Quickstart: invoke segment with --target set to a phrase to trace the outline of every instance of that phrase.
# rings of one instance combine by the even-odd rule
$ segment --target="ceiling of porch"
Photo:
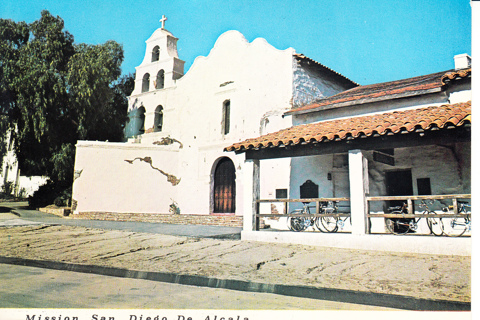
[[[462,103],[450,104],[400,111],[343,119],[300,125],[237,143],[225,148],[224,151],[232,151],[241,152],[245,151],[296,145],[314,144],[319,142],[351,140],[373,136],[394,135],[415,132],[460,127],[471,123],[471,101]]]

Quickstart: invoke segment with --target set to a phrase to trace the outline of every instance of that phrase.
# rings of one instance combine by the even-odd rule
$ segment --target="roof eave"
[[[444,91],[444,87],[439,87],[431,89],[407,92],[378,97],[370,98],[359,99],[351,101],[342,102],[323,105],[315,108],[311,108],[302,110],[290,110],[284,113],[284,116],[305,114],[315,112],[344,107],[364,104],[391,100],[405,98],[409,97],[429,94]]]

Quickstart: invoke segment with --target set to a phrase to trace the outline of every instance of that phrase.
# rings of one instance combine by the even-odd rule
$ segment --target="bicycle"
[[[470,214],[467,210],[467,207],[472,207],[467,202],[461,201],[457,201],[458,205],[458,214],[465,215],[464,217],[444,217],[440,218],[441,222],[441,227],[443,232],[446,236],[453,237],[458,237],[462,235],[467,231],[471,231],[471,225]],[[452,214],[453,206],[449,206],[442,209],[445,213]]]
[[[435,217],[428,216],[426,219],[427,225],[431,233],[435,235],[435,236],[439,236],[443,235],[443,231],[441,219],[437,214],[436,212],[429,209],[428,204],[423,199],[422,201],[419,205],[420,207],[424,207],[425,208],[422,214],[435,215],[437,216]],[[433,200],[429,200],[430,204],[433,204],[434,202]]]
[[[385,220],[386,226],[389,232],[393,234],[405,234],[411,231],[415,232],[418,227],[418,222],[420,218],[414,219],[416,218],[386,218]],[[389,207],[388,209],[391,214],[395,214],[404,215],[408,212],[408,206],[406,202],[401,206]]]
[[[344,225],[344,223],[348,217],[346,217],[343,219],[339,218],[341,217],[327,216],[324,216],[320,217],[320,222],[327,232],[332,233],[336,232],[340,229],[343,229]],[[321,209],[323,214],[333,214],[338,212],[338,208],[337,201],[328,201],[326,204],[322,205]]]
[[[338,229],[340,224],[342,224],[346,219],[341,219],[337,217],[330,216],[314,217],[293,217],[288,217],[287,224],[289,229],[297,232],[302,231],[306,229],[311,226],[315,226],[319,231],[324,232],[336,232]],[[322,202],[321,205],[320,210],[322,214],[336,213],[338,209],[336,202],[330,201],[326,202]],[[290,214],[311,214],[310,210],[309,203],[303,203],[303,208],[295,210]]]
[[[311,217],[289,217],[287,220],[287,224],[290,230],[298,232],[306,230],[308,227],[313,226],[315,225],[320,231],[318,219],[315,217],[309,218]],[[295,210],[290,214],[310,214],[310,212],[309,203],[303,203],[303,207],[304,208]]]

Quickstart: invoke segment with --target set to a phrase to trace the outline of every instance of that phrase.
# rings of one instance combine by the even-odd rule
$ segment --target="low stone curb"
[[[76,214],[72,214],[68,217],[75,219],[91,220],[114,221],[145,222],[176,224],[210,225],[214,226],[243,227],[243,217],[234,215],[212,214],[187,214],[143,213],[123,213],[101,212],[81,212]]]
[[[212,278],[201,276],[160,272],[139,271],[110,267],[91,265],[85,265],[43,260],[37,260],[0,256],[0,263],[67,271],[86,273],[126,278],[139,279],[170,283],[203,287],[227,289],[241,291],[277,294],[287,296],[315,299],[384,307],[408,310],[425,311],[471,311],[471,303],[457,301],[421,299],[407,296],[327,288],[321,288],[306,286],[297,286],[277,284],[270,284],[238,280]]]
[[[36,209],[41,212],[52,214],[62,217],[66,217],[70,215],[71,214],[71,210],[70,208],[62,207],[45,207],[41,208]]]

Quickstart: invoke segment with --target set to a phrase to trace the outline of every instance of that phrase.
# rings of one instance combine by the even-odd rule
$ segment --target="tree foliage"
[[[73,35],[64,30],[64,21],[58,16],[54,17],[47,11],[42,11],[40,19],[30,24],[0,18],[0,141],[9,130],[14,133],[16,152],[22,172],[31,175],[46,175],[57,185],[67,188],[73,181],[74,152],[77,139],[123,141],[123,126],[126,120],[127,105],[126,96],[130,94],[128,83],[132,81],[129,76],[120,78],[123,55],[122,46],[112,40],[100,45],[75,44]],[[0,157],[4,158],[1,149]]]

